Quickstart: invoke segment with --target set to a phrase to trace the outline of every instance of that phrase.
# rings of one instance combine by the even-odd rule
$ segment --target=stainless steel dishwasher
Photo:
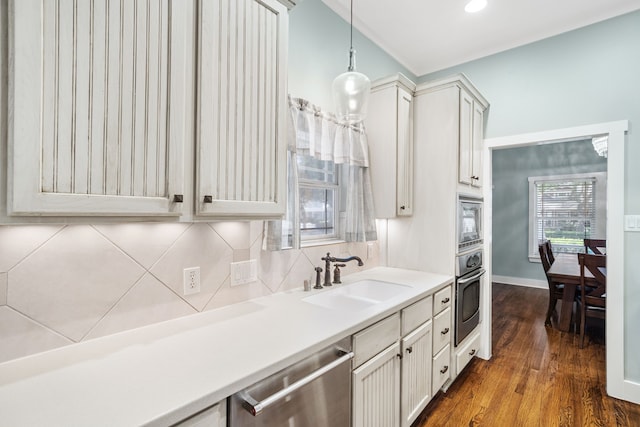
[[[253,427],[349,427],[351,417],[351,360],[353,356],[351,349],[351,338],[348,337],[340,341],[240,392],[233,395],[230,400],[229,426],[234,427],[248,426]]]

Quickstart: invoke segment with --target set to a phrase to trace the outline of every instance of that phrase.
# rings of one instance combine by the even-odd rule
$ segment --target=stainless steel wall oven
[[[477,249],[458,256],[456,264],[456,288],[455,333],[455,344],[456,346],[470,333],[478,326],[480,319],[480,295],[482,279],[485,271],[482,267],[483,257],[483,249]]]

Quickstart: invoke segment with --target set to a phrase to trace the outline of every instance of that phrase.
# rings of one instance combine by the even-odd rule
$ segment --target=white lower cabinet
[[[437,309],[441,310],[436,317],[432,316],[435,300],[431,294],[404,308],[400,311],[364,329],[353,336],[353,349],[355,354],[353,364],[352,426],[357,427],[366,427],[377,426],[385,427],[396,426],[409,427],[424,409],[433,396],[450,376],[449,372],[451,327],[451,308],[446,304],[444,310],[437,304]],[[450,295],[451,287],[447,286],[444,290],[444,294]]]
[[[411,425],[426,406],[432,396],[431,391],[432,340],[432,323],[430,320],[402,339],[402,365],[401,388],[401,426],[406,427]]]
[[[475,357],[480,349],[481,340],[480,339],[480,334],[481,333],[477,332],[466,339],[465,340],[460,347],[457,348],[455,356],[456,362],[456,376],[460,374],[461,372],[471,360],[474,356]]]
[[[450,362],[451,363],[450,345],[448,343],[442,350],[433,357],[433,367],[432,376],[433,386],[432,390],[434,396],[451,376]]]
[[[371,427],[375,426],[388,427],[398,426],[400,419],[399,413],[400,399],[400,360],[399,356],[400,344],[396,342],[364,364],[353,371],[353,427]]]
[[[447,308],[433,318],[433,328],[434,332],[433,341],[433,350],[434,354],[438,353],[444,347],[451,342],[452,329],[451,316],[451,308]]]
[[[227,410],[226,399],[186,419],[174,425],[174,427],[226,427],[227,423]]]

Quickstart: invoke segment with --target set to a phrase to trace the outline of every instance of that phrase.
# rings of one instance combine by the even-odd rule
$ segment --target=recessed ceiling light
[[[470,0],[465,7],[465,11],[469,13],[474,13],[479,11],[485,8],[487,4],[487,0]]]

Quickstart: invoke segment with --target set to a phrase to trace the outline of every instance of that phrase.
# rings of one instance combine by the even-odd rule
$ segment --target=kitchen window
[[[297,155],[299,185],[299,202],[300,236],[301,240],[306,242],[322,240],[339,239],[339,217],[341,201],[340,174],[340,166],[331,161],[318,159],[308,155]]]
[[[597,173],[539,177],[529,177],[529,260],[535,262],[539,262],[538,242],[547,239],[551,241],[554,251],[560,253],[575,253],[584,251],[583,238],[606,238],[606,172]]]

